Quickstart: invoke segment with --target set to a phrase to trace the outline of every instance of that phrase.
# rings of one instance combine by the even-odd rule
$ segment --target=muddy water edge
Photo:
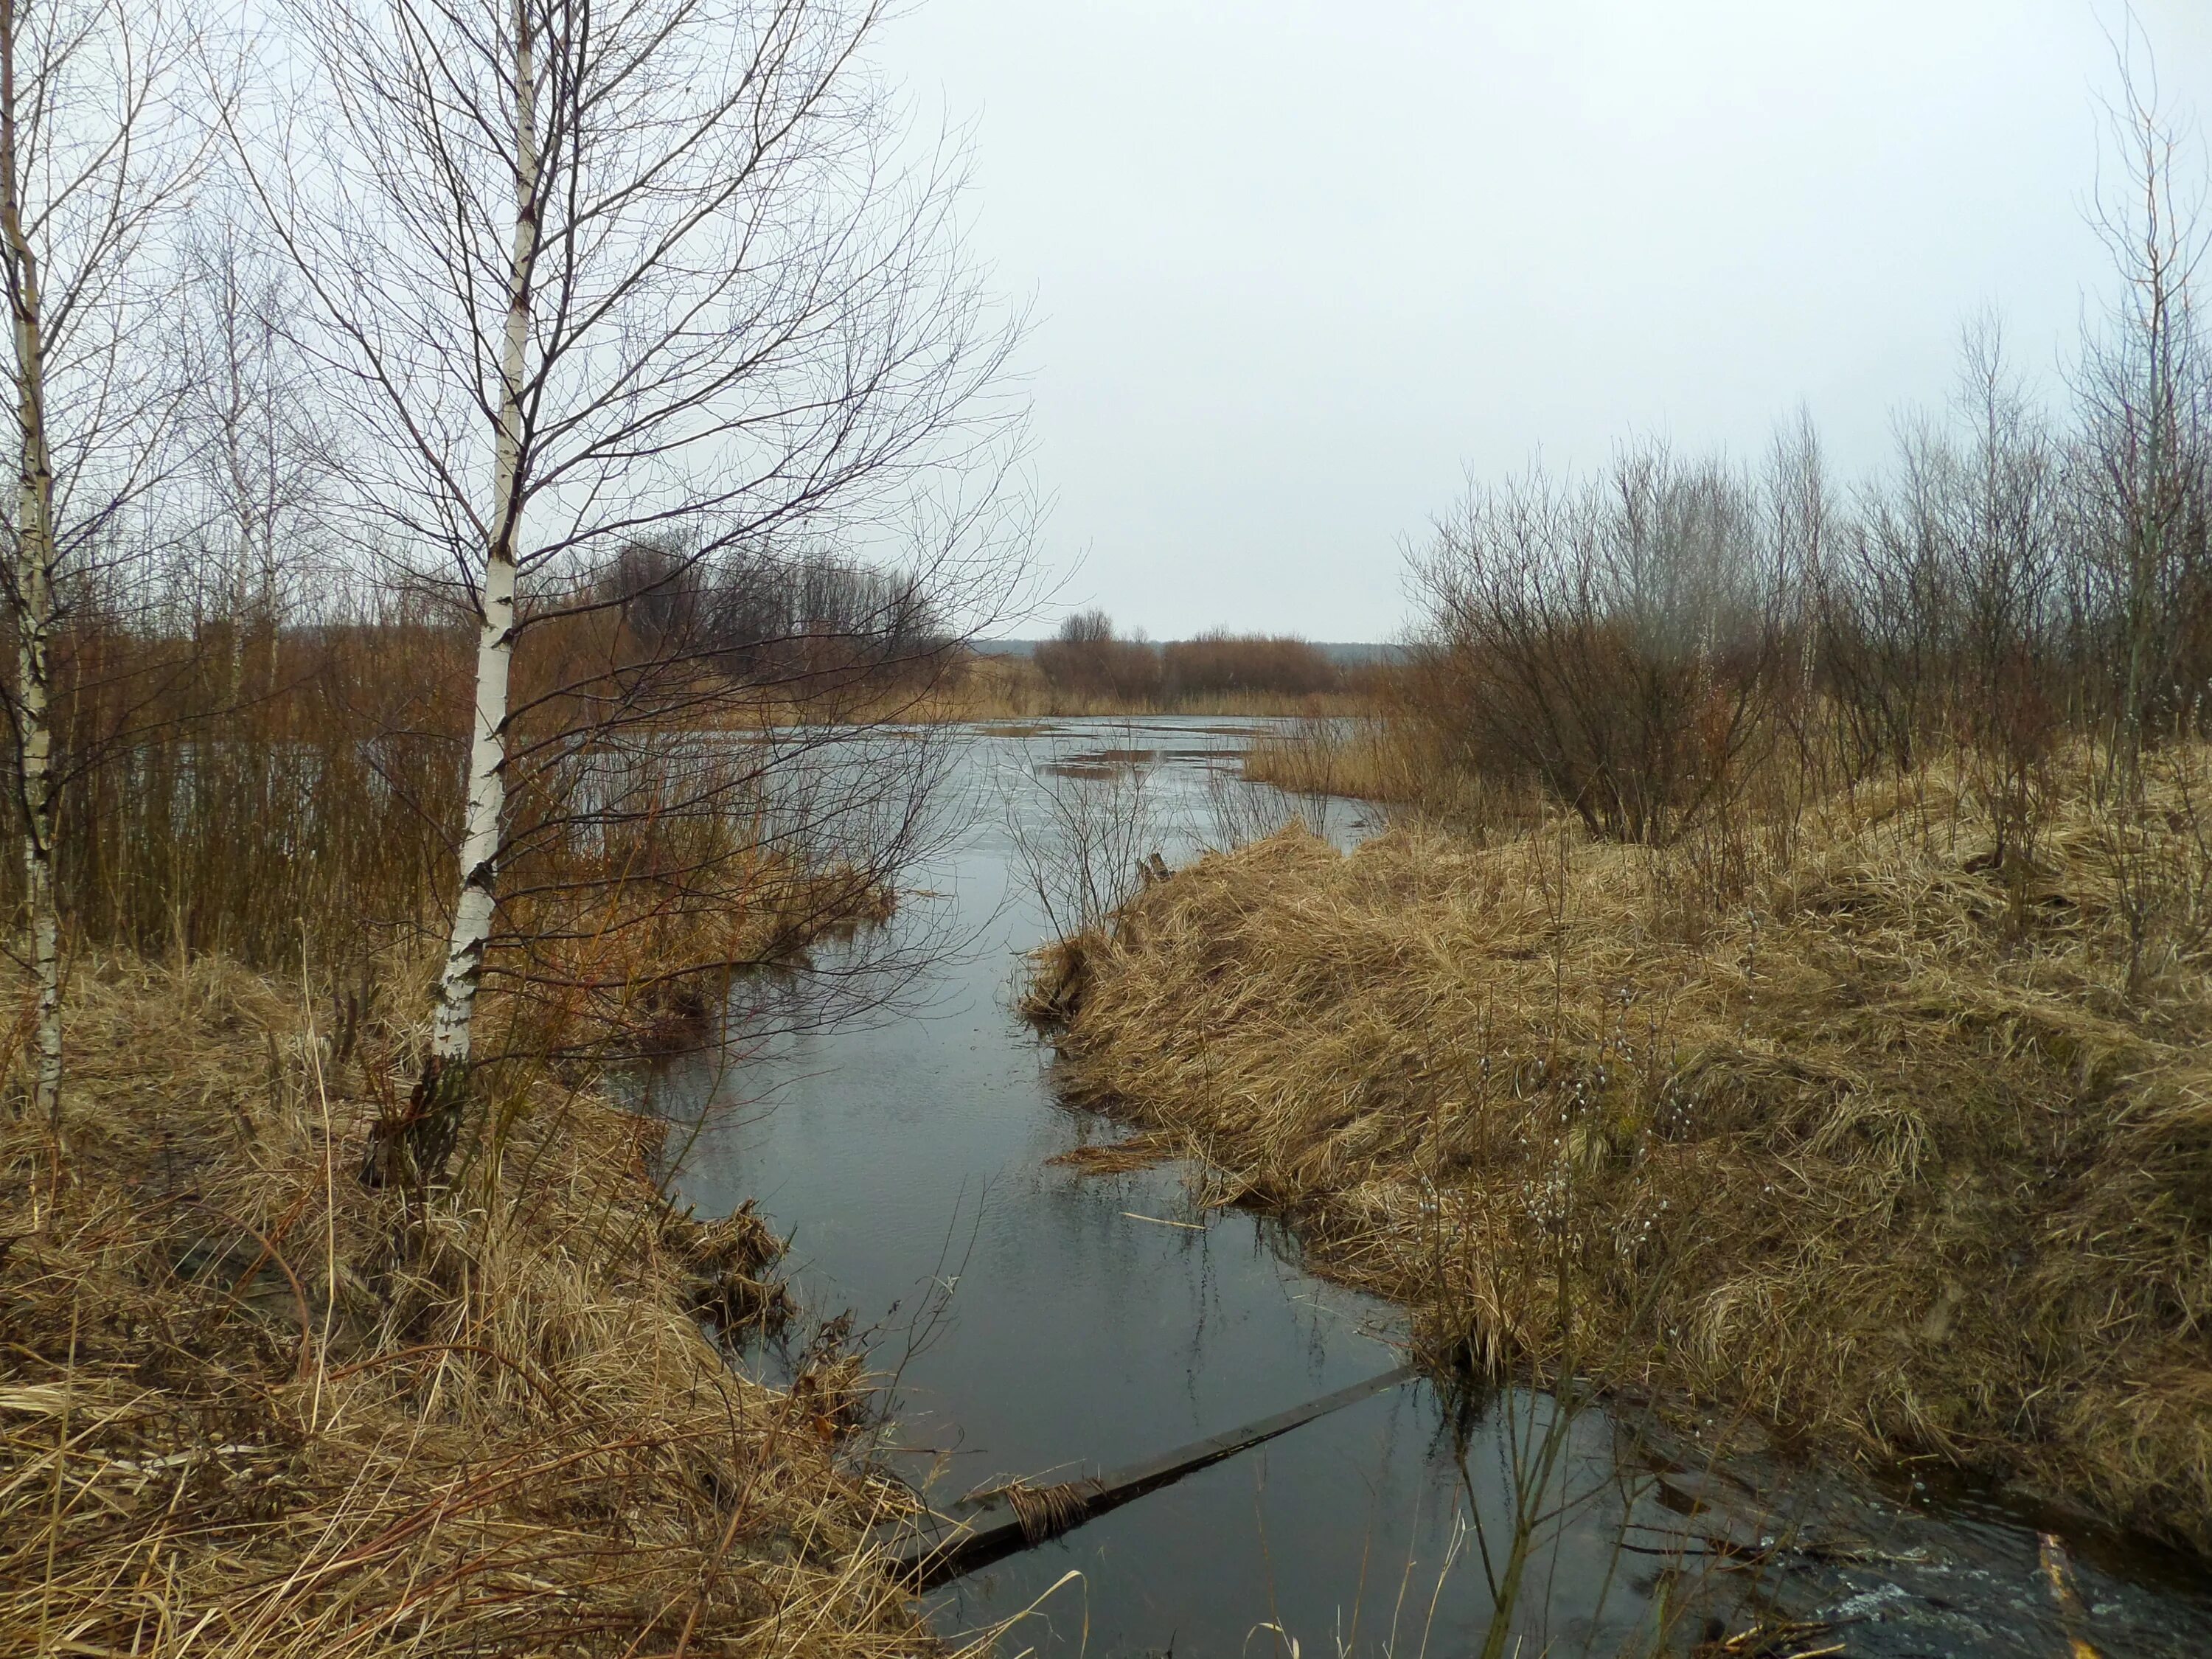
[[[887,1381],[882,1456],[937,1504],[1017,1476],[1042,1485],[1120,1467],[1366,1379],[1398,1360],[1396,1310],[1301,1272],[1296,1243],[1264,1217],[1195,1207],[1187,1168],[1085,1176],[1051,1160],[1118,1132],[1055,1097],[1049,1048],[1011,1012],[1021,954],[1048,936],[1017,832],[1049,821],[1073,780],[1139,793],[1148,843],[1172,862],[1301,811],[1346,843],[1373,827],[1353,803],[1297,801],[1237,779],[1239,756],[1269,721],[1162,719],[976,727],[949,765],[953,834],[892,925],[957,946],[872,1018],[819,1030],[770,984],[740,988],[726,1052],[672,1061],[651,1082],[656,1107],[690,1126],[677,1184],[703,1215],[752,1200],[793,1243],[788,1265],[802,1304],[821,1316],[850,1309]],[[1000,1626],[1002,1650],[1090,1655],[1483,1652],[1494,1631],[1512,1636],[1500,1652],[1614,1655],[1729,1641],[1729,1653],[2178,1656],[2212,1652],[2212,1598],[2197,1566],[2146,1546],[1907,1478],[1871,1483],[1754,1448],[1717,1462],[1700,1440],[1618,1401],[1576,1407],[1512,1389],[1476,1395],[1415,1381],[1346,1407],[935,1591],[929,1613],[949,1639]],[[744,1360],[774,1375],[789,1352],[762,1346]]]

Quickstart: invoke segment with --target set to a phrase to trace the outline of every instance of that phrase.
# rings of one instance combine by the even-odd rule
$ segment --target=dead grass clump
[[[1274,1205],[1297,1218],[1319,1266],[1415,1304],[1432,1339],[1493,1367],[1527,1366],[1751,1409],[1808,1436],[1874,1457],[1931,1455],[2212,1549],[2212,979],[2206,976],[2208,872],[2196,812],[2212,752],[2167,755],[2144,814],[2100,807],[2087,770],[2055,788],[2027,868],[2001,858],[1962,779],[1935,772],[1822,803],[1794,832],[1723,860],[1694,841],[1662,849],[1595,842],[1564,823],[1488,849],[1408,827],[1346,855],[1294,829],[1151,886],[1060,970],[1066,1072],[1079,1095],[1188,1140],[1218,1168],[1218,1195]]]
[[[664,1225],[663,1237],[689,1268],[684,1284],[685,1305],[726,1337],[759,1328],[775,1334],[798,1311],[787,1286],[767,1272],[786,1255],[788,1241],[775,1235],[749,1199],[729,1216],[702,1223],[689,1212],[671,1216]]]
[[[908,1609],[868,1551],[868,1528],[904,1502],[897,1492],[846,1467],[819,1413],[734,1372],[693,1316],[704,1273],[765,1268],[747,1224],[672,1230],[644,1169],[659,1129],[590,1094],[538,1084],[502,1103],[487,1148],[426,1212],[357,1186],[351,1174],[375,1095],[366,1063],[344,1063],[295,996],[236,969],[205,960],[174,973],[123,962],[86,970],[73,1022],[70,1159],[59,1182],[20,1119],[4,1129],[0,1267],[0,1650],[183,1656],[415,1652],[748,1655],[911,1653],[919,1637]]]
[[[1105,941],[1097,929],[1087,929],[1041,947],[1029,957],[1029,975],[1018,1000],[1018,1011],[1025,1018],[1042,1025],[1065,1023],[1084,1002],[1090,963]]]
[[[1086,1175],[1107,1175],[1127,1173],[1152,1169],[1185,1155],[1185,1149],[1176,1137],[1158,1133],[1139,1133],[1121,1140],[1080,1146],[1047,1160],[1050,1165],[1072,1169]]]
[[[814,1426],[822,1439],[830,1442],[867,1427],[874,1419],[876,1398],[868,1380],[866,1352],[857,1344],[850,1310],[826,1321],[812,1335],[800,1358],[789,1397],[793,1410]]]

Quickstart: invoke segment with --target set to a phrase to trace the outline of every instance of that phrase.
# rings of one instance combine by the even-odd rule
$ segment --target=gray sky
[[[2087,220],[2112,58],[2092,0],[927,0],[896,27],[884,61],[926,105],[975,122],[977,248],[1006,289],[1035,298],[1029,348],[1050,558],[1079,568],[1060,594],[1170,638],[1219,622],[1333,639],[1384,638],[1401,623],[1401,549],[1475,471],[1599,460],[1630,430],[1748,453],[1803,399],[1841,469],[1856,474],[1881,461],[1896,410],[1945,396],[1961,322],[1994,304],[2023,362],[2051,378],[2107,269]],[[2142,0],[2167,102],[2201,110],[2212,78],[2212,3]]]

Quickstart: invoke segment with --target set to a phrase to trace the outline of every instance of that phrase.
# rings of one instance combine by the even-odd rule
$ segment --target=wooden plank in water
[[[900,1565],[919,1589],[933,1589],[969,1571],[1059,1536],[1091,1518],[1334,1411],[1402,1384],[1414,1375],[1412,1366],[1404,1365],[1292,1408],[1089,1479],[962,1500],[925,1515],[917,1534],[901,1549]]]

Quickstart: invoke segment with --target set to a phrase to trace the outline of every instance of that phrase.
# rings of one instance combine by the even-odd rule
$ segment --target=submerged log
[[[1063,1534],[1091,1518],[1329,1413],[1402,1384],[1415,1375],[1412,1367],[1403,1365],[1306,1403],[1100,1475],[1046,1486],[1012,1486],[927,1511],[912,1537],[903,1540],[897,1553],[901,1568],[918,1590],[931,1589],[976,1569]]]

